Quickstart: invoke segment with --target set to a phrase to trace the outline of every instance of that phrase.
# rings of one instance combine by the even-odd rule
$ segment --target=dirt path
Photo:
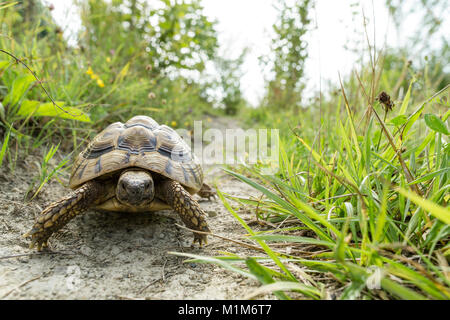
[[[38,198],[28,203],[23,202],[25,192],[37,172],[36,157],[30,156],[23,161],[19,161],[14,174],[0,170],[0,299],[125,299],[130,298],[153,299],[240,299],[259,285],[255,281],[241,276],[214,265],[182,262],[186,259],[167,253],[173,251],[213,256],[222,251],[237,253],[248,253],[243,248],[215,237],[209,237],[209,243],[205,248],[191,247],[192,233],[174,225],[183,223],[173,211],[140,214],[122,213],[102,213],[91,211],[74,219],[50,240],[52,253],[34,254],[28,247],[29,241],[21,237],[32,225],[35,217],[46,204],[63,196],[69,191],[54,180],[48,184]],[[220,200],[200,201],[201,207],[209,214],[208,221],[214,233],[237,240],[245,231],[223,206]],[[217,166],[205,167],[206,183],[216,183],[222,192],[237,195],[255,194],[254,190],[227,175]],[[237,127],[237,123],[226,119],[215,119],[211,125],[222,130],[228,127]],[[240,209],[243,219],[253,219],[252,214]]]

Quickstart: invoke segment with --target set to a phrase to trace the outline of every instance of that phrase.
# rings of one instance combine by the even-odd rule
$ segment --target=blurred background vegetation
[[[51,101],[30,73],[13,59],[4,54],[0,60],[1,83],[0,94],[3,137],[9,129],[13,132],[11,139],[18,139],[28,147],[31,136],[35,147],[50,136],[45,130],[65,136],[69,134],[74,137],[72,148],[83,142],[85,130],[97,130],[111,121],[124,121],[134,114],[149,113],[158,121],[177,127],[191,128],[193,120],[206,115],[239,115],[250,125],[258,123],[297,126],[296,118],[289,117],[292,113],[296,115],[305,108],[316,109],[320,98],[320,115],[330,114],[327,109],[335,107],[339,85],[333,84],[307,101],[304,97],[305,79],[304,69],[308,56],[308,44],[305,37],[313,28],[312,17],[313,1],[305,0],[293,2],[278,0],[273,2],[279,16],[274,24],[270,55],[260,57],[262,67],[271,69],[271,78],[266,80],[266,91],[257,108],[250,107],[244,98],[241,87],[242,65],[249,50],[243,50],[236,60],[219,56],[216,23],[205,16],[200,0],[188,1],[157,0],[150,6],[147,1],[133,0],[96,1],[80,0],[74,2],[79,8],[82,25],[74,44],[68,44],[61,29],[54,21],[51,14],[53,8],[37,0],[24,1],[5,1],[1,3],[1,48],[13,54],[33,70],[54,99],[70,109],[68,114],[50,105]],[[414,77],[414,89],[424,88],[422,99],[434,90],[441,90],[450,80],[448,62],[450,58],[448,39],[443,35],[439,46],[432,46],[426,41],[441,32],[445,1],[415,1],[416,5],[406,5],[398,1],[385,0],[395,24],[399,29],[406,16],[419,13],[422,26],[419,33],[411,35],[411,40],[406,48],[389,48],[380,53],[380,72],[384,86],[392,89],[390,93],[394,99],[401,98]],[[362,98],[355,76],[350,72],[343,81],[351,96]],[[206,77],[205,64],[215,65],[216,77]],[[361,72],[362,78],[371,67],[366,63]],[[78,121],[62,121],[57,118],[70,118]],[[75,117],[77,111],[82,112],[84,117]],[[411,61],[419,52],[424,54]]]
[[[247,168],[236,169],[235,176],[263,193],[266,200],[234,199],[245,206],[255,205],[258,218],[275,224],[302,213],[312,219],[300,218],[302,227],[295,225],[287,231],[303,230],[305,224],[329,250],[313,258],[318,260],[335,258],[334,263],[300,263],[314,270],[332,273],[345,288],[340,297],[348,298],[364,294],[368,298],[379,297],[360,286],[368,276],[358,266],[389,265],[384,271],[403,280],[386,282],[383,287],[389,296],[404,298],[450,298],[448,271],[443,271],[450,256],[448,214],[449,162],[448,133],[450,68],[449,38],[442,26],[448,12],[448,0],[384,1],[397,28],[401,28],[406,19],[413,17],[421,27],[411,34],[404,47],[376,48],[371,42],[348,44],[349,51],[358,52],[360,58],[354,69],[342,75],[341,83],[330,83],[314,95],[305,95],[305,64],[308,59],[308,35],[315,27],[312,0],[287,1],[273,0],[279,17],[273,26],[270,55],[260,57],[262,68],[271,69],[271,76],[266,81],[265,92],[258,106],[251,106],[244,98],[241,85],[246,48],[234,60],[219,55],[217,22],[205,17],[200,0],[183,1],[159,0],[150,2],[142,0],[78,0],[82,26],[74,44],[70,45],[51,15],[52,8],[37,0],[0,2],[0,141],[0,167],[13,171],[18,159],[30,153],[40,154],[42,159],[38,190],[54,175],[68,166],[70,156],[79,152],[87,139],[111,122],[124,121],[137,114],[149,114],[159,122],[178,128],[192,129],[193,121],[207,117],[232,117],[247,127],[279,128],[281,137],[280,171],[273,177],[261,177],[258,172],[260,164]],[[256,235],[247,230],[279,267],[278,271],[263,267],[253,260],[246,260],[248,268],[265,285],[275,280],[296,281],[276,255],[259,241],[271,239]],[[424,269],[405,271],[397,259],[380,251],[400,243],[393,253],[401,255],[406,245],[425,261]],[[312,281],[312,287],[288,287],[313,298],[323,297],[318,284]],[[207,65],[214,65],[217,77],[209,77],[205,72]],[[57,163],[49,169],[48,162],[56,153],[60,154]],[[354,27],[364,35],[365,25]],[[386,92],[390,99],[382,100],[380,92]],[[379,215],[388,221],[378,225]],[[286,241],[282,236],[271,240]],[[287,298],[277,290],[279,298]],[[301,236],[294,241],[305,241]]]
[[[4,115],[2,123],[4,130],[22,127],[21,138],[26,140],[39,134],[45,136],[41,129],[47,128],[64,136],[77,134],[78,129],[89,128],[97,130],[106,123],[118,120],[123,121],[136,114],[143,113],[152,114],[158,121],[175,126],[190,127],[192,119],[206,112],[215,112],[205,95],[206,88],[215,84],[196,81],[185,72],[197,72],[196,78],[200,79],[206,63],[216,55],[217,42],[214,24],[203,15],[199,1],[171,5],[169,1],[159,1],[159,9],[150,9],[145,1],[77,1],[81,13],[82,29],[74,46],[69,46],[60,29],[54,22],[50,13],[51,8],[35,0],[16,3],[5,1],[1,19],[2,27],[1,48],[13,54],[35,71],[51,96],[60,101],[59,105],[72,106],[71,114],[61,112],[58,108],[29,105],[29,101],[38,101],[42,104],[50,101],[27,70],[5,54],[2,58],[2,100]],[[62,117],[89,122],[87,127],[77,121],[58,121]],[[77,111],[83,112],[84,118],[76,117]],[[13,102],[8,99],[8,95],[17,97]],[[45,126],[51,120],[53,125]],[[23,121],[29,123],[23,127]]]

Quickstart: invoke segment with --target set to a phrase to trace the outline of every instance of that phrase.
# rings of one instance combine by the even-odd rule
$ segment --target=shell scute
[[[165,125],[160,125],[150,117],[144,116],[136,116],[124,123],[118,122],[111,124],[96,136],[83,152],[79,154],[74,163],[69,185],[73,189],[88,181],[109,173],[132,167],[138,167],[161,174],[184,185],[189,192],[194,193],[200,190],[203,180],[203,173],[200,164],[188,145],[178,134],[175,130]]]

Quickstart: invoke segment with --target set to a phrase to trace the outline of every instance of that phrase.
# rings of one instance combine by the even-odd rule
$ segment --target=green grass
[[[32,195],[30,199],[32,199],[38,195],[38,194],[47,182],[54,177],[58,178],[57,177],[59,170],[63,167],[69,162],[70,158],[70,154],[62,159],[61,161],[52,168],[50,168],[49,163],[55,155],[59,148],[59,144],[56,146],[51,146],[49,150],[45,154],[43,158],[42,163],[38,163],[39,174],[30,185],[28,190],[26,193],[26,199],[30,191],[35,188],[35,185],[38,180],[38,185]]]
[[[231,175],[260,192],[262,196],[257,198],[237,197],[218,192],[223,204],[242,226],[246,243],[264,255],[244,256],[230,253],[212,258],[188,255],[191,261],[215,263],[229,269],[259,280],[262,286],[247,298],[252,298],[271,292],[279,299],[326,299],[334,296],[339,299],[450,299],[450,271],[448,265],[450,258],[450,211],[447,206],[450,198],[450,166],[447,122],[449,114],[450,85],[425,98],[420,90],[413,90],[412,82],[403,100],[397,102],[393,110],[385,111],[380,103],[364,94],[349,101],[345,92],[358,90],[349,85],[334,102],[337,106],[324,105],[332,115],[317,122],[317,109],[304,110],[301,117],[305,120],[298,131],[292,123],[282,128],[279,170],[275,176],[260,175],[261,165],[224,169]],[[260,231],[252,230],[238,214],[241,207],[253,208],[257,219],[269,222],[271,226]],[[284,116],[269,110],[260,110],[260,119]],[[360,81],[359,87],[363,92],[370,92]],[[371,85],[372,78],[368,77],[364,83]],[[320,137],[314,127],[321,126]],[[292,119],[292,114],[286,114],[285,119]],[[382,277],[374,278],[375,271]],[[380,285],[374,288],[370,283]]]

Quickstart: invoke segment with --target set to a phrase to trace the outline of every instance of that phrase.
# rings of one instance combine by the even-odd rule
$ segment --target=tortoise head
[[[118,180],[116,188],[116,198],[122,203],[133,207],[138,206],[142,206],[149,205],[153,201],[155,193],[154,184],[153,179],[150,172],[144,170],[134,169],[130,169],[122,172]]]

